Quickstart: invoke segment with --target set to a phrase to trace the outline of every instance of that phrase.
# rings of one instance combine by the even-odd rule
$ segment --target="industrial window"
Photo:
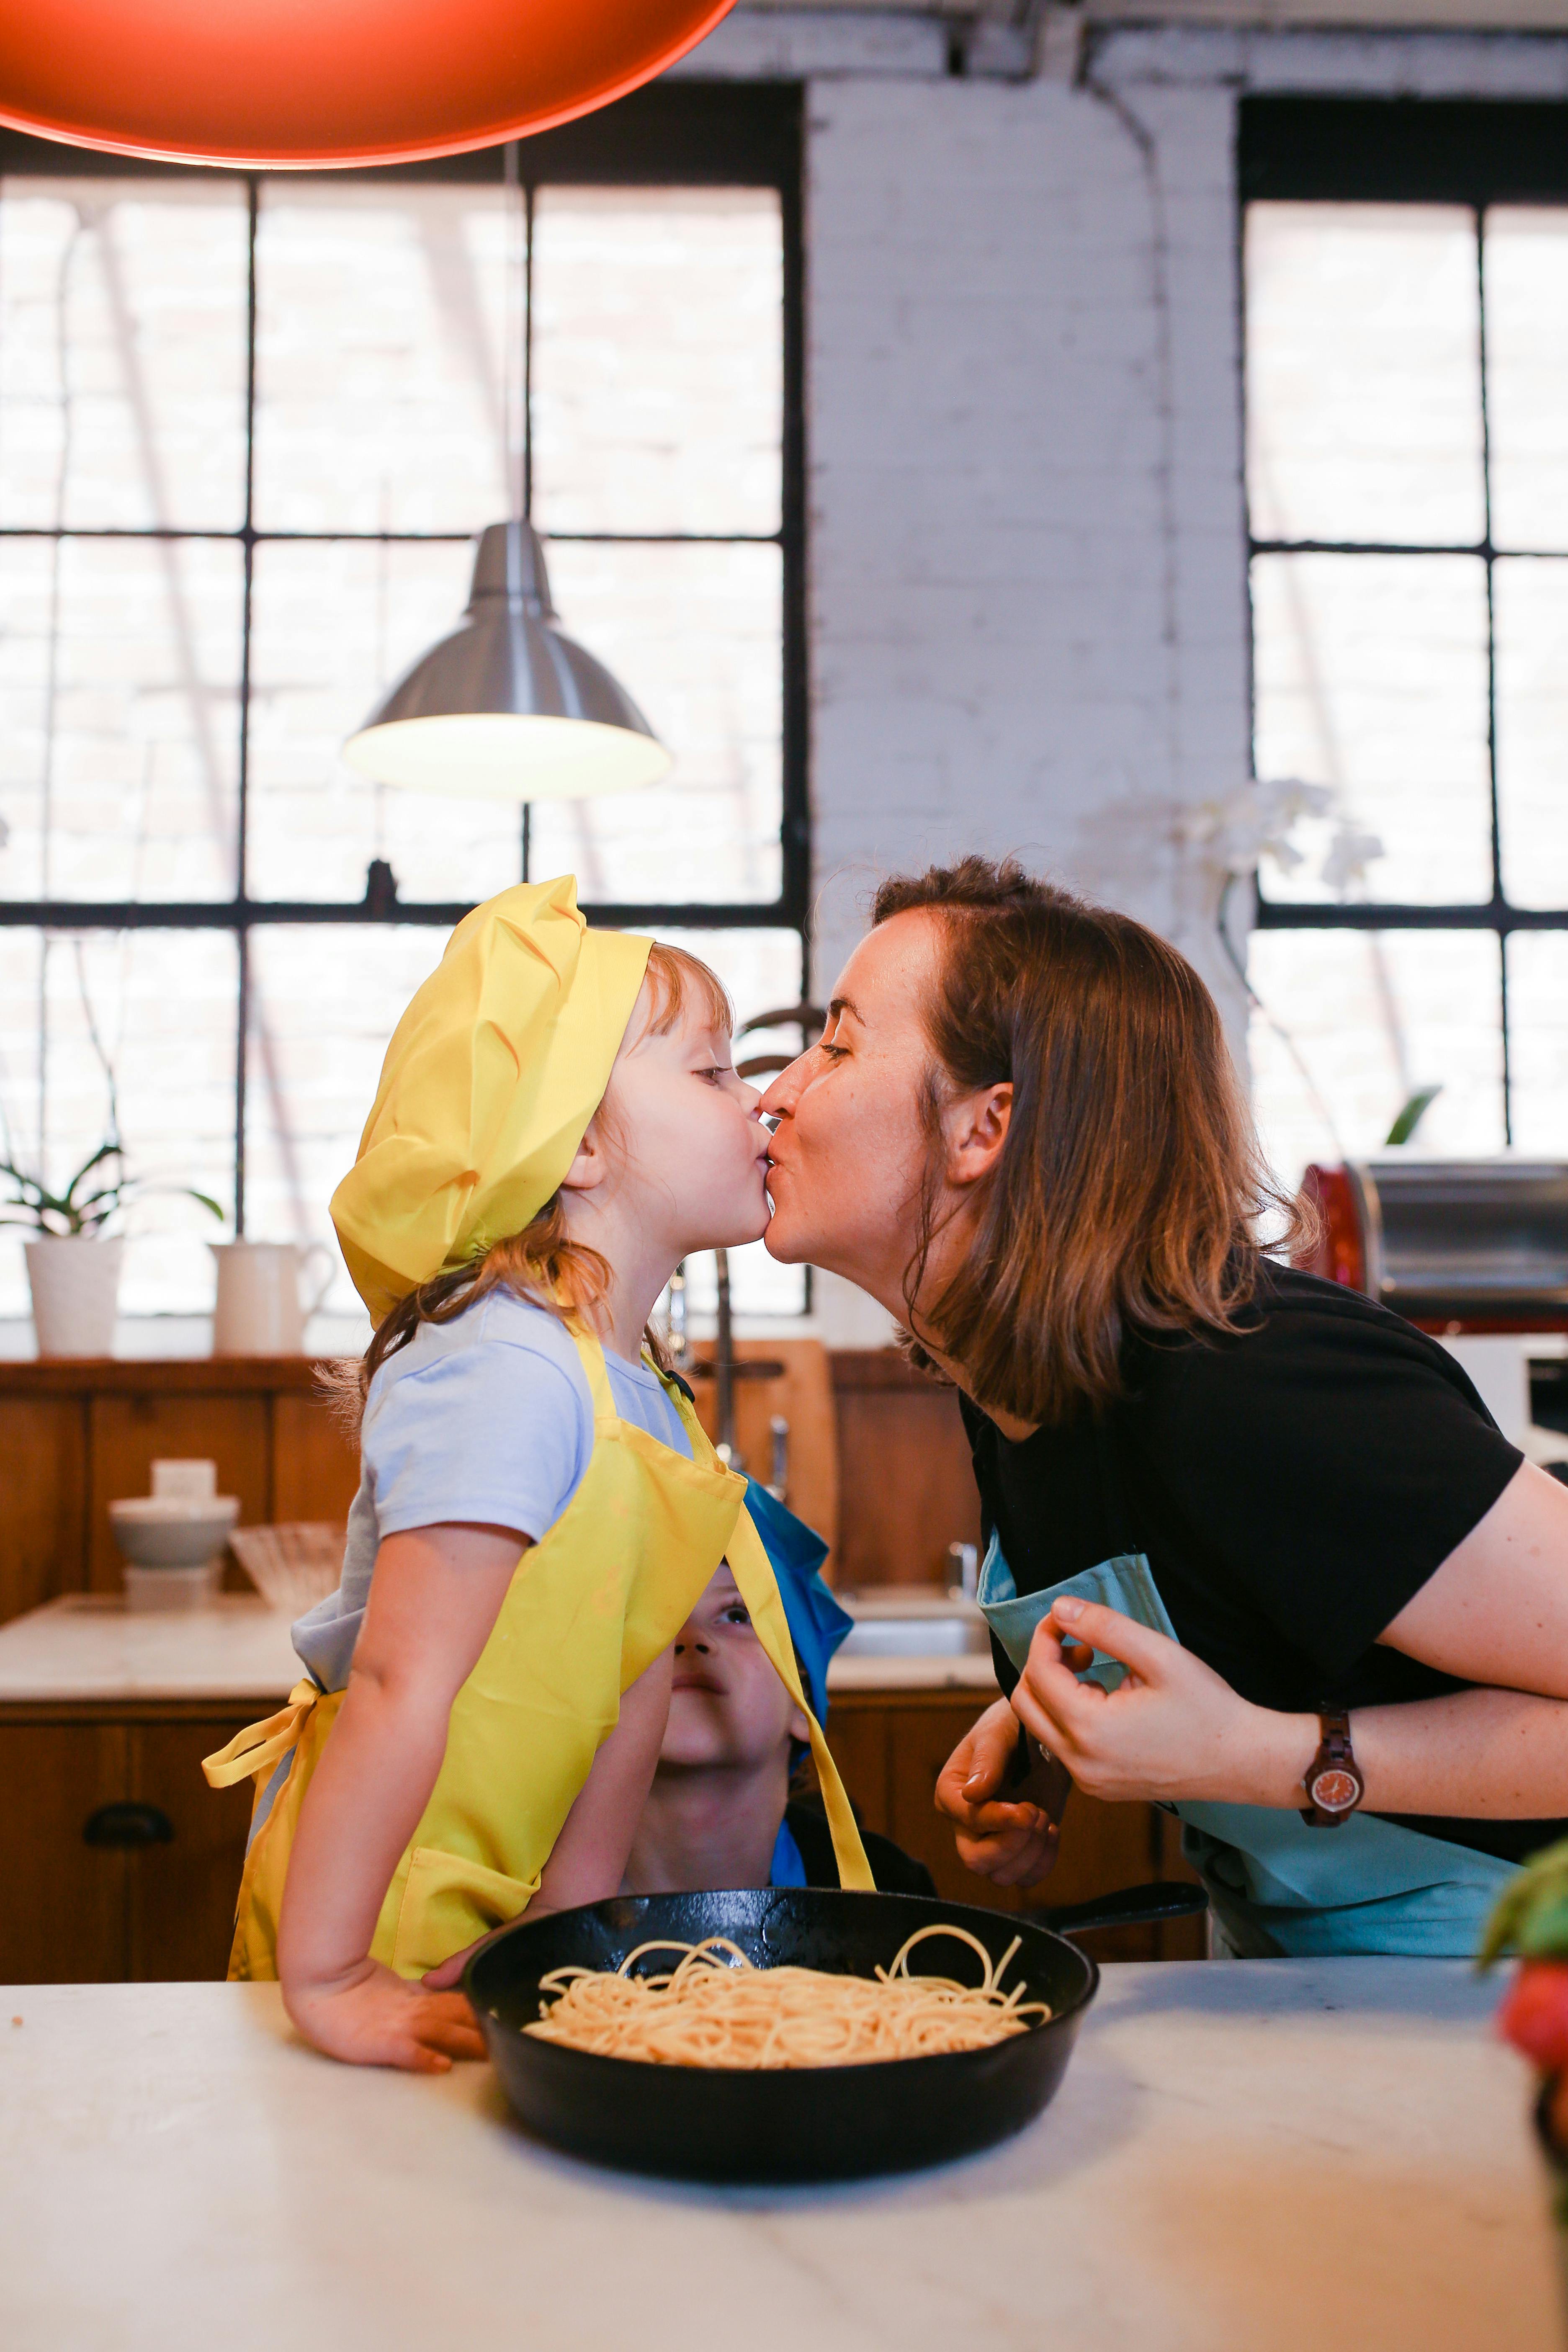
[[[211,1192],[251,1238],[321,1239],[395,1017],[466,907],[522,877],[575,870],[591,917],[683,939],[719,965],[744,1017],[800,999],[806,876],[799,348],[798,93],[673,85],[521,145],[529,246],[524,331],[531,500],[564,625],[627,687],[677,756],[670,777],[645,793],[533,809],[380,789],[342,764],[338,747],[410,660],[454,625],[467,599],[472,533],[506,513],[502,383],[508,215],[500,150],[408,172],[250,174],[137,166],[11,137],[0,150],[0,1085],[7,1157],[63,1177],[105,1134],[111,1066],[128,1162],[142,1179]],[[199,1313],[213,1287],[201,1212],[162,1194],[136,1213],[121,1303],[125,1313]],[[776,1311],[800,1306],[802,1276],[755,1250],[736,1265],[737,1303]],[[26,1311],[16,1234],[0,1252],[0,1317]],[[356,1307],[341,1270],[329,1309]]]
[[[1289,876],[1265,870],[1248,971],[1269,1016],[1254,1022],[1253,1059],[1261,1125],[1277,1167],[1293,1176],[1308,1159],[1374,1150],[1416,1090],[1440,1086],[1417,1139],[1440,1151],[1568,1153],[1568,109],[1547,105],[1257,100],[1244,105],[1241,157],[1256,773],[1331,788],[1318,846],[1334,825],[1377,837],[1383,852],[1337,888],[1313,856]]]

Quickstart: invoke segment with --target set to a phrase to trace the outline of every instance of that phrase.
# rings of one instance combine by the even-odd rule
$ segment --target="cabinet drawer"
[[[209,1788],[200,1763],[256,1717],[253,1710],[236,1719],[134,1724],[130,1732],[130,1786],[132,1798],[157,1808],[173,1828],[170,1840],[138,1850],[129,1874],[126,1975],[132,1980],[221,1979],[226,1974],[254,1793],[248,1779],[224,1791]]]
[[[126,1974],[128,1901],[132,1857],[126,1849],[88,1845],[85,1825],[102,1807],[124,1801],[129,1794],[129,1733],[122,1723],[76,1723],[0,1727],[0,1980],[14,1983],[115,1981]]]

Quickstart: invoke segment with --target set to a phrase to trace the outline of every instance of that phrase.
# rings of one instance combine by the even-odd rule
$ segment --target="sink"
[[[837,1596],[856,1622],[838,1650],[839,1656],[871,1658],[950,1657],[982,1654],[989,1649],[989,1633],[984,1618],[973,1601],[921,1588],[888,1587],[864,1592],[841,1592]]]

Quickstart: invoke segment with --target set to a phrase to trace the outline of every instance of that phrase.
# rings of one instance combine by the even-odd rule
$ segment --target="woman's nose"
[[[783,1118],[791,1116],[807,1078],[809,1052],[799,1056],[774,1078],[761,1099],[761,1113],[763,1118]]]

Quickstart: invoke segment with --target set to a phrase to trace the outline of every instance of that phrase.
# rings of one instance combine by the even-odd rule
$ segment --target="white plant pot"
[[[43,1357],[104,1358],[112,1353],[124,1240],[90,1237],[46,1236],[25,1245],[38,1353]]]

